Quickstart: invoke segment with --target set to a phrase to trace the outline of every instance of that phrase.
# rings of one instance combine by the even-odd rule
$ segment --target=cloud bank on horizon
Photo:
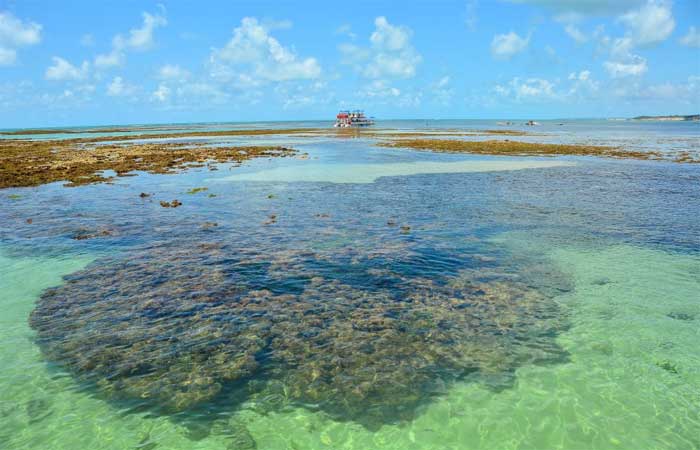
[[[257,120],[331,118],[337,109],[361,107],[378,116],[389,118],[441,118],[596,117],[646,114],[697,113],[700,108],[700,4],[692,0],[587,0],[520,0],[484,1],[471,0],[430,5],[421,3],[398,6],[389,2],[374,2],[359,9],[331,3],[274,5],[259,3],[232,5],[223,2],[202,7],[183,2],[157,3],[145,7],[73,2],[58,9],[52,3],[20,5],[0,12],[0,118],[7,127],[58,125],[225,120]]]

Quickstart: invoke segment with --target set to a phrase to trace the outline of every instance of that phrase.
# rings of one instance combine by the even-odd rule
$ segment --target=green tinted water
[[[254,438],[258,449],[482,449],[683,449],[700,447],[700,357],[698,352],[700,307],[696,297],[700,291],[700,257],[625,245],[591,248],[549,248],[547,242],[528,240],[525,235],[505,234],[496,243],[521,251],[547,254],[559,268],[573,278],[576,289],[556,299],[570,316],[571,328],[557,338],[570,355],[568,363],[519,367],[514,387],[495,392],[475,383],[457,383],[442,397],[424,407],[418,417],[406,426],[386,425],[374,433],[353,422],[337,422],[301,408],[263,414],[246,407],[235,418],[251,435],[237,435],[234,427],[202,434],[171,418],[129,411],[95,397],[93,391],[77,389],[73,378],[44,362],[26,320],[42,289],[61,283],[61,276],[76,271],[88,263],[91,258],[19,258],[0,255],[1,306],[0,353],[2,397],[0,401],[0,449],[183,449],[252,448]]]

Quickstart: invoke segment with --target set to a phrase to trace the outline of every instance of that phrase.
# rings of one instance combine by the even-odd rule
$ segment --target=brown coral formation
[[[549,144],[504,140],[470,141],[439,139],[400,139],[378,143],[379,146],[397,148],[408,148],[448,153],[463,153],[487,155],[528,156],[560,156],[565,155],[602,157],[624,159],[655,160],[668,160],[680,163],[700,163],[700,159],[693,157],[686,152],[675,156],[655,151],[640,151],[628,150],[616,147],[566,144]]]
[[[381,271],[367,269],[357,279],[373,280],[359,285],[350,278],[312,276],[332,255],[319,256],[309,252],[284,252],[282,256],[232,253],[217,245],[195,249],[155,250],[100,262],[66,278],[64,285],[44,292],[29,320],[44,354],[112,397],[140,399],[166,411],[182,411],[207,402],[226,401],[232,389],[240,391],[239,397],[274,398],[277,405],[294,404],[324,411],[337,419],[354,420],[372,428],[388,422],[410,419],[420,404],[443,392],[451,381],[469,376],[493,386],[507,385],[518,365],[555,360],[564,355],[553,339],[562,325],[555,301],[550,296],[527,283],[490,269],[488,280],[470,273],[442,280],[400,278],[400,288]]]
[[[142,171],[161,174],[177,172],[193,165],[214,162],[239,162],[260,157],[282,157],[292,155],[295,150],[274,146],[248,146],[242,147],[226,145],[214,146],[197,145],[190,143],[147,143],[133,144],[126,146],[114,144],[94,145],[78,145],[74,140],[40,141],[1,140],[0,145],[0,188],[32,186],[59,181],[67,181],[69,186],[108,181],[110,177],[100,173],[109,170],[116,172],[117,176],[124,176],[134,171]]]

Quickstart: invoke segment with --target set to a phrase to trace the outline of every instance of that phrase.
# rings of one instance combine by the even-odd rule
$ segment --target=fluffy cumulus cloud
[[[700,48],[700,32],[693,26],[691,26],[686,34],[681,38],[679,42],[683,45],[691,47]]]
[[[107,95],[114,97],[125,97],[133,95],[137,91],[136,87],[125,82],[121,76],[116,76],[110,83],[107,88]]]
[[[344,63],[354,65],[364,76],[374,79],[397,78],[411,78],[415,76],[417,67],[422,62],[422,57],[411,44],[412,31],[408,27],[391,24],[386,17],[380,16],[375,19],[375,28],[370,37],[370,48],[362,47],[351,44],[344,44],[339,47],[342,54]]]
[[[553,99],[558,96],[555,92],[555,83],[546,79],[536,78],[532,78],[522,79],[517,77],[504,84],[495,85],[494,91],[500,96],[513,98],[519,101],[534,100]]]
[[[670,1],[662,0],[650,0],[638,9],[631,10],[620,17],[620,21],[627,27],[628,31],[627,35],[631,39],[638,45],[651,45],[662,41],[668,38],[671,34],[675,26],[675,21],[672,14]]]
[[[525,50],[529,44],[530,36],[524,38],[512,31],[506,34],[499,34],[494,37],[491,44],[491,53],[493,57],[497,59],[506,60]]]
[[[89,68],[89,64],[86,60],[79,67],[72,64],[66,60],[60,57],[52,57],[53,63],[50,67],[48,67],[45,73],[45,78],[48,80],[61,81],[68,81],[72,80],[74,81],[83,80],[88,77]]]
[[[367,77],[378,78],[386,76],[393,77],[409,78],[414,76],[418,65],[422,59],[412,46],[410,42],[412,31],[406,27],[391,25],[384,16],[375,18],[375,29],[370,38],[374,53],[374,57],[364,70]]]
[[[514,78],[506,83],[497,84],[492,91],[502,98],[521,103],[546,102],[568,102],[587,101],[596,96],[600,90],[600,83],[595,80],[590,70],[583,70],[570,73],[566,80],[555,79],[551,80],[536,77],[528,78]]]
[[[142,14],[143,22],[140,28],[131,29],[125,38],[118,34],[115,38],[115,46],[126,49],[131,49],[139,51],[144,51],[150,49],[154,46],[154,32],[156,28],[166,26],[167,22],[166,18],[158,14],[154,15],[144,12]]]
[[[671,3],[665,0],[647,0],[644,4],[621,15],[618,20],[626,29],[624,36],[614,39],[603,35],[600,40],[602,46],[607,48],[609,52],[609,58],[603,65],[608,74],[613,78],[639,77],[648,71],[647,60],[636,53],[638,48],[652,45],[666,40],[671,34],[675,27],[675,21],[672,14]]]
[[[591,72],[588,70],[583,70],[579,72],[573,72],[567,77],[571,85],[567,94],[572,95],[591,96],[598,92],[600,85],[597,81],[593,79]]]
[[[98,55],[95,59],[95,66],[101,68],[106,68],[120,66],[124,63],[127,51],[145,51],[153,48],[155,43],[154,34],[156,29],[167,25],[167,20],[163,14],[163,9],[160,14],[151,14],[147,12],[142,13],[142,25],[129,31],[127,35],[117,34],[112,41],[112,50],[108,53]]]
[[[17,59],[17,50],[22,47],[34,45],[38,44],[41,40],[41,32],[42,26],[36,23],[28,21],[24,21],[7,12],[0,12],[0,66],[7,65],[14,65]]]
[[[621,37],[613,40],[610,44],[610,59],[604,63],[604,67],[612,78],[619,78],[633,76],[639,76],[645,73],[648,69],[647,63],[646,59],[632,52],[636,42],[629,37]]]
[[[633,59],[626,62],[612,61],[606,61],[603,65],[612,78],[619,78],[633,76],[639,76],[647,72],[648,68],[646,59],[635,55],[633,55]]]
[[[254,82],[258,81],[275,82],[305,79],[313,79],[319,77],[321,73],[321,66],[314,57],[301,58],[291,49],[282,45],[277,39],[271,36],[269,27],[259,22],[256,18],[247,17],[241,20],[240,26],[234,29],[233,37],[223,48],[214,50],[211,55],[212,76],[222,81],[234,81],[243,84],[247,81]]]

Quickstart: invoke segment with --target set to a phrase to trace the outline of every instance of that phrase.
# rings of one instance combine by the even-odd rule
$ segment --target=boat
[[[374,125],[374,119],[366,117],[362,110],[343,110],[338,113],[336,117],[336,121],[334,127],[342,128],[351,127],[364,127]]]

